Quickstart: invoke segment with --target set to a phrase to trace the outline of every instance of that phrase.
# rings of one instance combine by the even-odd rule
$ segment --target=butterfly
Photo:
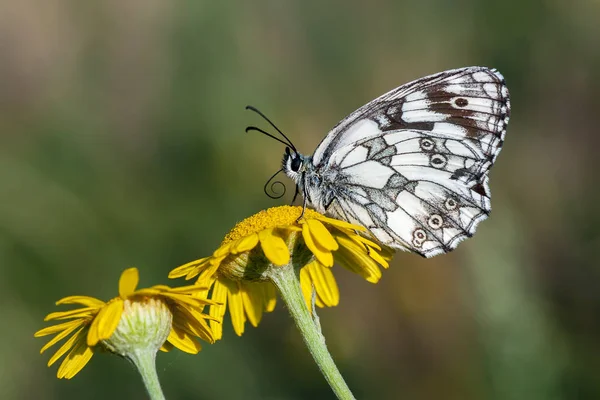
[[[288,138],[267,118],[253,107],[248,107],[263,116],[287,141],[281,140],[256,127],[249,127],[245,130],[258,130],[286,145],[281,169],[296,183],[296,191],[302,193],[305,207],[309,206],[326,215],[366,227],[372,236],[384,245],[430,257],[451,251],[463,240],[473,235],[479,223],[489,216],[491,209],[488,174],[503,145],[510,114],[509,93],[503,77],[497,70],[483,67],[468,67],[437,73],[403,85],[371,101],[342,120],[330,131],[311,156],[300,154]]]

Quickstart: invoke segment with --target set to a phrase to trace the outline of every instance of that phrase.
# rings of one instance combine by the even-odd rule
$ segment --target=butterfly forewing
[[[330,215],[366,226],[377,239],[389,246],[413,251],[428,257],[453,250],[462,239],[472,236],[478,223],[487,217],[491,209],[487,174],[502,147],[510,112],[509,95],[503,78],[497,71],[481,67],[471,67],[443,72],[411,82],[383,95],[362,107],[340,122],[319,145],[312,158],[312,168],[322,180],[318,186],[305,181],[305,189],[310,198],[332,198],[325,204],[313,204]]]

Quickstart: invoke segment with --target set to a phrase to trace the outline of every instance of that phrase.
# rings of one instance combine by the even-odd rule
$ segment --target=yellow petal
[[[338,245],[334,238],[324,225],[319,221],[315,219],[307,219],[306,223],[313,238],[316,243],[326,250],[333,251],[337,250],[339,246]]]
[[[383,253],[387,253],[390,251],[384,249],[376,243],[352,232],[346,232],[345,236],[337,235],[335,236],[339,239],[341,237],[349,239],[353,242],[357,244],[358,248],[353,246],[353,251],[358,252],[364,252],[371,258],[381,265],[382,267],[386,268],[390,267],[387,261],[382,255]],[[380,255],[378,251],[383,252]],[[391,254],[389,258],[391,259]]]
[[[326,305],[321,299],[319,295],[317,294],[315,303],[317,307],[322,308],[324,308]]]
[[[193,337],[186,333],[174,327],[170,332],[167,341],[175,347],[184,352],[191,354],[197,354],[201,350],[201,346],[199,342]]]
[[[163,344],[163,345],[159,350],[163,352],[167,352],[171,351],[174,347],[174,345],[167,341]]]
[[[186,276],[186,279],[190,279],[197,275],[200,271],[207,266],[211,257],[205,257],[207,258],[198,259],[180,266],[174,269],[169,273],[168,278],[172,279]]]
[[[71,296],[58,300],[55,305],[72,304],[80,304],[87,307],[92,308],[99,308],[104,306],[105,302],[92,297],[84,296]]]
[[[367,255],[361,245],[359,245],[347,238],[339,237],[338,240],[340,244],[340,250],[336,253],[336,257],[340,265],[341,265],[353,272],[357,273],[371,283],[377,283],[381,277],[381,271],[375,261]]]
[[[261,320],[264,307],[261,284],[259,283],[245,283],[241,285],[241,295],[245,312],[249,322],[255,327],[257,327]]]
[[[202,293],[209,290],[210,286],[206,285],[202,285],[197,283],[196,284],[190,285],[171,288],[167,291],[170,293],[187,294],[195,294]],[[206,296],[197,296],[206,299]],[[206,300],[207,302],[212,303],[210,300]]]
[[[273,264],[281,266],[286,264],[289,262],[290,258],[289,250],[283,239],[278,236],[274,235],[272,227],[259,232],[258,235],[264,254]]]
[[[376,283],[380,280],[382,275],[380,270],[375,262],[366,263],[361,261],[357,261],[355,258],[342,254],[342,252],[338,252],[337,259],[340,264],[345,268],[363,277],[367,281],[371,283]]]
[[[329,307],[336,306],[339,304],[339,289],[331,269],[324,267],[317,262],[313,262],[304,268],[307,268],[317,293],[323,304]]]
[[[59,320],[65,319],[82,318],[90,318],[98,312],[98,308],[91,308],[87,307],[89,308],[84,308],[66,311],[56,312],[48,314],[44,319],[44,321]]]
[[[133,294],[136,288],[139,281],[139,273],[137,268],[130,268],[123,271],[120,278],[119,283],[119,295],[124,299]]]
[[[364,226],[352,224],[347,222],[322,216],[319,216],[319,220],[340,228],[353,230],[364,231],[368,229],[364,227]]]
[[[192,296],[188,294],[183,294],[171,293],[165,292],[160,295],[161,300],[165,300],[163,302],[167,304],[174,304],[179,307],[183,307],[187,309],[194,309],[200,312],[203,310],[204,304],[200,298]]]
[[[48,328],[56,328],[61,327],[60,332],[47,343],[44,345],[40,351],[40,355],[42,353],[52,346],[71,334],[73,332],[81,327],[86,322],[82,320],[75,320],[77,321],[72,321],[51,327]],[[35,337],[37,337],[56,332],[50,332],[41,334],[39,333],[45,330],[43,330],[36,332]],[[46,328],[48,331],[50,329]]]
[[[376,251],[372,249],[370,249],[369,256],[383,267],[386,268],[390,267],[389,266],[389,263]]]
[[[200,284],[205,281],[214,278],[214,276],[220,265],[220,264],[225,257],[225,256],[216,259],[212,259],[209,265],[205,268],[203,270],[198,276],[198,278],[196,282],[196,284]]]
[[[201,281],[197,281],[196,284],[200,287],[206,287],[206,289],[198,292],[194,295],[202,299],[207,299],[206,301],[210,301],[209,305],[210,304],[213,305],[218,305],[219,303],[213,300],[214,296],[213,295],[213,299],[208,299],[208,298],[209,293],[215,282],[216,278],[214,275],[213,275]]]
[[[52,365],[66,353],[72,349],[72,348],[80,346],[81,341],[85,344],[85,330],[83,326],[65,342],[50,359],[47,365],[50,366]]]
[[[85,345],[85,341],[83,337],[78,342],[78,343],[71,351],[63,361],[57,372],[57,377],[60,379],[71,379],[87,364],[93,355],[93,350]]]
[[[87,321],[84,319],[79,319],[72,321],[64,322],[60,324],[54,325],[41,329],[34,333],[34,337],[41,337],[56,333],[68,329],[74,325],[78,326],[83,324]]]
[[[232,323],[234,330],[239,337],[244,333],[244,328],[246,319],[243,302],[238,284],[239,283],[227,280],[225,282],[227,286],[228,292],[227,300],[229,305],[229,311],[231,318]]]
[[[213,258],[219,258],[227,256],[230,252],[231,247],[231,243],[229,243],[224,245],[223,245],[216,250],[215,251],[213,254]]]
[[[120,320],[123,310],[124,304],[122,298],[115,298],[106,305],[98,314],[92,323],[88,335],[87,342],[89,346],[94,346],[101,340],[109,339],[116,328]]]
[[[364,237],[360,235],[359,235],[353,231],[344,230],[340,230],[340,231],[345,233],[346,237],[347,237],[358,244],[361,245],[365,244],[370,247],[374,248],[378,250],[382,250],[379,244]]]
[[[313,288],[309,273],[306,267],[305,267],[300,270],[300,282],[301,288],[306,305],[309,311],[312,315],[312,294]]]
[[[212,317],[200,313],[191,308],[177,307],[173,314],[173,326],[191,335],[213,344],[215,342],[214,333],[205,320],[209,318],[213,321]]]
[[[164,291],[165,286],[159,285],[158,285],[151,288],[146,288],[135,291],[135,296],[138,298],[143,296],[150,297],[160,296],[165,293],[165,289]]]
[[[277,298],[277,294],[275,286],[270,282],[266,282],[260,284],[263,290],[263,302],[265,305],[265,312],[269,312],[273,311],[276,305]]]
[[[304,223],[303,228],[302,235],[305,243],[309,249],[321,263],[325,266],[329,267],[333,266],[333,256],[331,252],[323,248],[313,240],[308,223]]]
[[[252,234],[241,238],[234,242],[231,247],[231,254],[238,254],[253,249],[257,245],[259,240],[257,233]]]
[[[220,304],[221,305],[211,305],[210,308],[209,315],[215,318],[217,322],[213,321],[210,321],[210,326],[213,332],[215,340],[218,340],[222,338],[222,323],[226,309],[227,305],[227,286],[223,284],[221,280],[216,280],[213,287],[212,300]]]

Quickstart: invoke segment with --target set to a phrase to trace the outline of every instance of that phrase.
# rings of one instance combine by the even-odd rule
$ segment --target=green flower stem
[[[151,400],[165,400],[165,397],[162,391],[156,370],[155,361],[156,352],[141,350],[127,355],[127,357],[131,360],[138,370],[141,376],[149,396]]]
[[[322,373],[339,400],[355,399],[353,395],[336,366],[326,346],[325,339],[320,330],[320,328],[313,319],[305,303],[297,273],[291,261],[289,264],[281,267],[272,268],[271,273],[268,275],[279,290],[280,294],[302,335],[303,339]]]

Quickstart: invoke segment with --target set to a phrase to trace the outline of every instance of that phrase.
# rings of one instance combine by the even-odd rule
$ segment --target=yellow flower
[[[389,267],[387,262],[391,257],[391,251],[360,235],[356,231],[367,231],[364,227],[326,217],[308,208],[300,220],[302,206],[281,206],[262,211],[237,224],[226,236],[221,245],[211,256],[190,262],[171,271],[168,278],[180,278],[191,279],[197,276],[197,284],[212,288],[211,299],[220,305],[210,307],[210,315],[216,319],[211,322],[215,338],[220,340],[222,333],[221,322],[228,304],[234,330],[239,335],[243,335],[246,319],[255,327],[261,321],[262,313],[274,310],[277,292],[268,277],[274,268],[292,263],[301,267],[300,280],[305,300],[310,307],[313,286],[316,293],[316,306],[336,306],[339,301],[339,290],[331,270],[335,258],[341,265],[362,276],[368,281],[375,283],[381,278],[380,266]]]
[[[46,316],[45,321],[71,320],[42,329],[35,333],[35,337],[57,334],[41,349],[42,353],[63,339],[70,337],[49,360],[48,367],[67,354],[57,372],[57,377],[69,379],[76,375],[87,363],[95,352],[102,347],[129,358],[129,353],[143,347],[155,351],[159,350],[167,351],[175,347],[187,353],[196,354],[201,348],[198,338],[214,344],[212,332],[205,320],[211,317],[202,313],[204,305],[215,304],[197,294],[207,290],[198,285],[175,288],[159,285],[144,289],[136,290],[139,279],[138,269],[130,268],[123,272],[119,281],[119,296],[106,303],[93,297],[83,296],[70,296],[57,301],[56,305],[69,304],[76,304],[84,306],[73,310],[53,313]]]

